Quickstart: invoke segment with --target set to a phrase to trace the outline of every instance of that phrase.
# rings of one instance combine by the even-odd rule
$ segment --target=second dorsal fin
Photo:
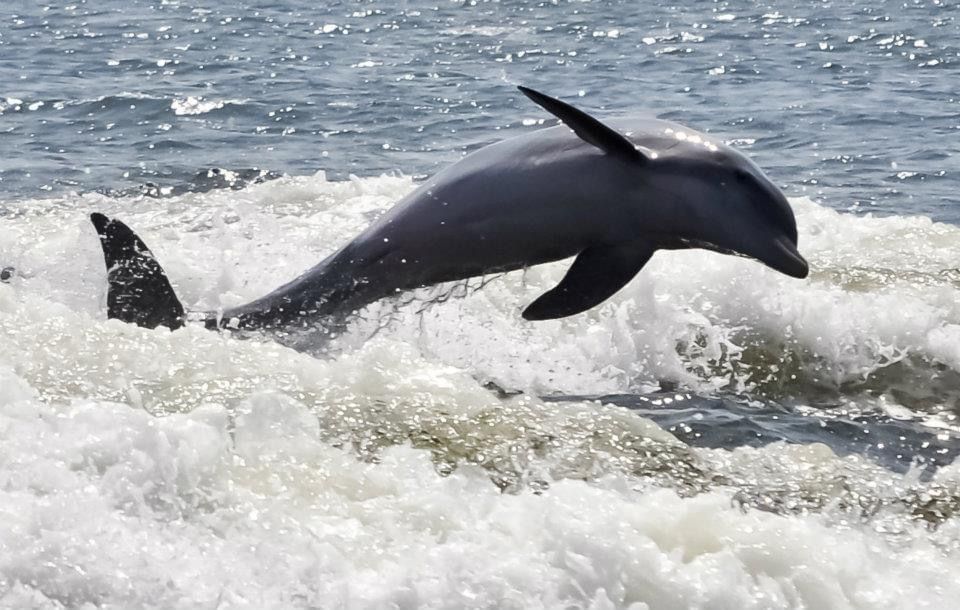
[[[609,154],[628,161],[637,162],[643,162],[648,159],[623,135],[582,111],[566,103],[524,86],[518,86],[519,90],[536,103],[557,117],[570,128],[583,140]]]

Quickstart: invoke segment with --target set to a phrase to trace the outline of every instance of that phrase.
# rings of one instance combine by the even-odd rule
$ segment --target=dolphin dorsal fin
[[[609,154],[631,162],[643,162],[647,160],[646,156],[642,153],[623,135],[582,111],[566,103],[529,88],[521,85],[517,88],[533,101],[557,117],[570,128],[583,140]]]

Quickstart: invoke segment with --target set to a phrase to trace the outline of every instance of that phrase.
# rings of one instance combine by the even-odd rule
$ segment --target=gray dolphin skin
[[[494,143],[469,155],[429,179],[342,248],[294,280],[250,303],[220,312],[185,314],[161,268],[145,245],[125,224],[96,213],[91,217],[101,239],[109,276],[108,316],[145,326],[177,328],[196,316],[209,328],[264,329],[304,326],[350,314],[372,302],[416,288],[493,273],[506,272],[572,257],[577,257],[560,284],[537,299],[522,313],[527,320],[544,320],[573,315],[597,306],[629,282],[657,250],[700,248],[749,257],[792,277],[805,278],[809,267],[798,251],[795,217],[784,195],[747,157],[708,136],[668,121],[617,119],[606,124],[565,103],[523,86],[521,92],[561,120],[560,124]]]

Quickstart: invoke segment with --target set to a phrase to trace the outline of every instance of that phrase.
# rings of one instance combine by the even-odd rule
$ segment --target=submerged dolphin
[[[748,158],[708,136],[662,120],[613,120],[608,126],[572,106],[522,86],[522,92],[564,123],[515,137],[479,149],[428,180],[341,249],[289,283],[246,305],[200,315],[208,328],[252,329],[307,325],[319,319],[345,315],[398,292],[490,273],[504,272],[577,256],[561,283],[535,300],[522,314],[528,320],[552,319],[577,314],[598,305],[628,283],[658,249],[702,248],[751,257],[789,276],[804,278],[809,265],[798,252],[796,219],[785,197]],[[124,223],[93,213],[92,220],[100,236],[109,276],[108,316],[152,328],[161,325],[175,330],[188,319],[165,275],[145,245]]]

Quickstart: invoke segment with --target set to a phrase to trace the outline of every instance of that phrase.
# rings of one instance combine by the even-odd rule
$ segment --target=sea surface
[[[374,2],[107,0],[39,3],[7,0],[0,8],[0,260],[0,459],[0,608],[710,608],[954,608],[960,598],[960,6],[955,0],[848,2]],[[798,219],[800,249],[812,266],[808,280],[789,279],[753,261],[697,250],[660,252],[623,291],[586,314],[537,324],[521,320],[521,309],[562,278],[568,262],[428,289],[367,307],[334,339],[294,350],[266,337],[242,340],[197,328],[146,330],[106,319],[105,270],[89,212],[119,216],[147,240],[188,309],[217,309],[259,297],[334,251],[432,173],[485,144],[553,124],[554,120],[515,89],[519,83],[556,95],[600,117],[655,115],[707,132],[748,154],[788,196]]]

